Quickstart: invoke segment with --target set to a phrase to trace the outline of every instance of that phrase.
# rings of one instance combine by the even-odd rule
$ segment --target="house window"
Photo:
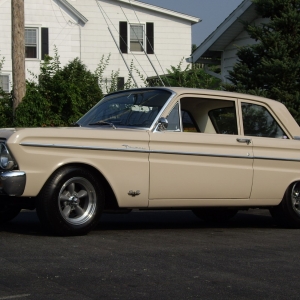
[[[36,28],[25,28],[25,58],[38,58],[38,29]]]
[[[9,92],[9,75],[0,75],[0,88],[2,88],[4,92]]]
[[[45,55],[49,55],[49,29],[47,28],[25,28],[25,58],[39,58],[44,59]]]
[[[119,22],[119,38],[120,36],[119,43],[120,49],[122,53],[128,53],[128,49],[133,52],[143,52],[143,46],[147,54],[154,54],[154,23],[138,24],[129,24],[129,27],[127,22]]]
[[[130,24],[130,50],[134,52],[141,52],[143,51],[144,43],[144,25],[136,24]]]

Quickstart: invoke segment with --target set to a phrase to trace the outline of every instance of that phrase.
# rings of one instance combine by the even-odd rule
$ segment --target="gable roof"
[[[88,19],[83,16],[79,11],[66,0],[58,0],[56,1],[60,3],[71,12],[84,24],[88,22]]]
[[[171,16],[189,21],[190,21],[192,25],[197,23],[201,21],[201,19],[199,18],[184,14],[170,10],[156,6],[144,3],[139,1],[133,0],[116,0],[116,1],[125,3],[134,6],[143,8]],[[84,24],[89,20],[83,16],[79,11],[66,0],[55,0],[61,4],[71,12]]]
[[[208,36],[200,46],[192,53],[191,57],[187,58],[187,62],[200,62],[202,58],[214,58],[220,56],[220,52],[239,34],[243,31],[244,26],[240,21],[240,19],[250,22],[254,20],[257,16],[254,5],[251,0],[244,0],[225,20],[221,23],[213,33]]]
[[[135,0],[117,0],[115,1],[126,3],[130,5],[143,8],[164,14],[182,19],[189,21],[193,24],[195,24],[201,21],[201,19],[199,18],[188,15],[174,11],[160,7],[149,4]]]

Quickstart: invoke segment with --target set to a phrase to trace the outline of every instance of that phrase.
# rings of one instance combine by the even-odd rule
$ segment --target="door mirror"
[[[168,127],[168,120],[166,118],[162,117],[158,120],[158,124],[157,129],[159,131],[163,131],[167,129]]]

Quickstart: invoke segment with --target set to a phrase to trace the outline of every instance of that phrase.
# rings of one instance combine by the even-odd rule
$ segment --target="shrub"
[[[56,49],[54,58],[47,56],[41,66],[41,71],[39,76],[34,76],[32,80],[27,82],[26,87],[26,94],[22,101],[16,110],[14,124],[21,127],[25,126],[29,127],[46,126],[69,126],[79,118],[99,101],[103,96],[102,92],[98,85],[97,78],[94,74],[87,70],[86,66],[77,58],[71,61],[61,69]]]

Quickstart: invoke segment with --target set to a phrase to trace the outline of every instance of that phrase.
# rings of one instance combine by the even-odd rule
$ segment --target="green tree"
[[[1,86],[0,87],[0,128],[6,127],[10,127],[12,126],[13,116],[12,99],[12,95],[11,93],[7,93],[3,90]],[[0,57],[0,76],[2,70],[5,59],[3,56],[1,59]]]
[[[226,90],[253,94],[268,97],[279,101],[285,104],[298,123],[300,125],[300,0],[252,0],[255,5],[257,13],[268,20],[263,23],[257,25],[244,22],[245,29],[256,42],[255,44],[242,47],[238,49],[237,55],[239,59],[233,70],[229,72],[229,79],[232,84],[224,84]]]
[[[183,69],[182,65],[183,61],[182,59],[177,66],[173,66],[169,69],[167,69],[167,75],[161,76],[161,78],[166,86],[183,87],[197,88],[212,89],[220,89],[221,84],[221,80],[212,76],[208,74],[201,68],[195,68],[191,65],[187,65],[187,67]],[[156,79],[152,79],[149,83],[150,86],[161,86],[160,80]]]
[[[14,122],[15,126],[28,126],[32,127],[41,126],[68,126],[78,119],[100,100],[103,96],[102,92],[98,84],[97,78],[94,74],[87,70],[86,66],[77,58],[73,60],[62,68],[60,66],[59,57],[56,50],[53,58],[48,56],[41,65],[40,70],[40,76],[34,76],[32,80],[27,82],[27,88],[25,97],[17,109]]]

